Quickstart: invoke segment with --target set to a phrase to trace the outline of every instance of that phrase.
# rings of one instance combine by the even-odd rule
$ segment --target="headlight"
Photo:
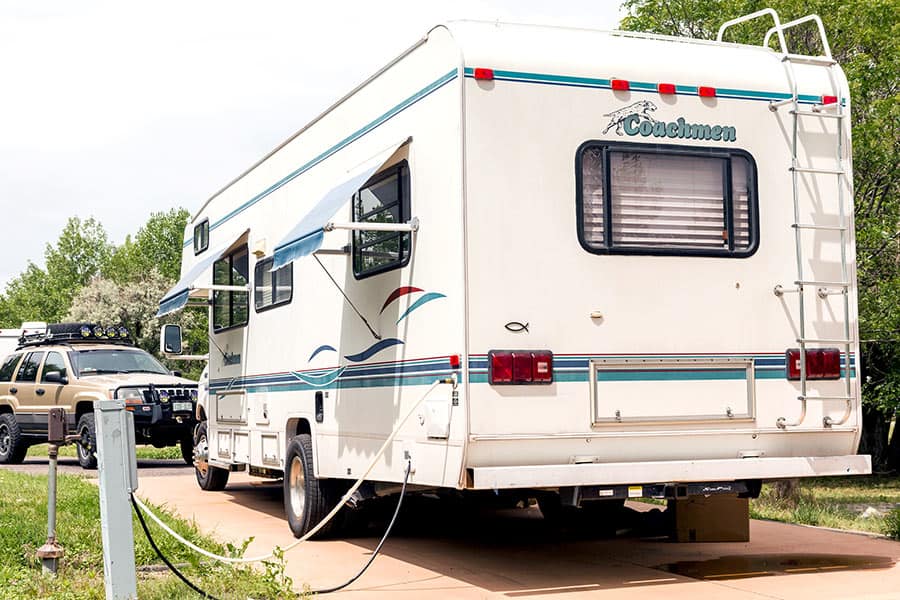
[[[125,400],[125,404],[138,404],[143,403],[144,398],[142,390],[135,388],[123,388],[116,391],[117,398]]]

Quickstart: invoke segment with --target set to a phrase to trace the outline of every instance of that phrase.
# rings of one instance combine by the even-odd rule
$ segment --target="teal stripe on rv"
[[[523,72],[494,69],[494,79],[499,80],[580,87],[592,87],[604,89],[611,89],[610,79],[580,77],[563,75]],[[790,98],[792,94],[780,92],[748,90],[716,87],[717,97],[766,101],[781,100]],[[657,93],[657,82],[629,81],[630,89],[634,91]],[[698,86],[684,85],[676,85],[676,94],[698,96]],[[798,98],[801,103],[818,104],[821,100],[820,96],[800,94]],[[469,78],[474,77],[474,69],[466,67],[465,76]]]
[[[430,94],[456,78],[457,70],[453,69],[393,107],[375,119],[337,143],[248,200],[218,220],[210,224],[210,231],[212,231],[260,201],[337,152],[365,135]],[[185,247],[189,246],[194,238],[188,238],[183,245]]]

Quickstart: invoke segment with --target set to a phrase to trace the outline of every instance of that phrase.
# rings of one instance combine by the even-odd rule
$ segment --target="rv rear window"
[[[747,257],[753,253],[757,245],[757,226],[756,169],[752,158],[743,151],[632,144],[607,144],[587,143],[578,154],[578,196],[579,238],[584,249],[597,253]]]
[[[357,222],[378,223],[406,223],[410,217],[409,168],[405,161],[378,174],[353,196],[353,220]],[[354,274],[358,279],[403,266],[408,262],[411,234],[400,232],[354,231],[352,247]]]
[[[216,332],[245,325],[249,316],[249,291],[229,290],[215,290],[213,294],[213,330]],[[213,284],[227,286],[247,286],[249,281],[249,267],[247,246],[243,247],[233,252],[214,263],[213,272]]]
[[[272,272],[273,258],[267,258],[256,263],[254,277],[254,290],[255,308],[256,312],[291,302],[293,285],[292,278],[292,262]]]
[[[203,252],[209,247],[209,220],[207,219],[194,227],[193,240],[195,255]]]

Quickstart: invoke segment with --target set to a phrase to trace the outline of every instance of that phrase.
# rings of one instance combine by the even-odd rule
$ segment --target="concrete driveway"
[[[420,499],[406,504],[398,526],[367,574],[339,595],[355,598],[567,598],[617,598],[842,599],[847,598],[900,599],[900,543],[872,537],[762,521],[752,521],[750,543],[684,544],[636,537],[601,539],[587,531],[551,528],[534,508],[475,512],[453,509],[436,500]],[[189,470],[142,478],[139,493],[143,498],[166,505],[221,538],[239,541],[254,536],[247,555],[263,554],[276,545],[285,547],[293,540],[283,516],[280,484],[263,483],[236,473],[224,492],[201,492]],[[313,589],[343,583],[361,567],[378,541],[381,525],[372,526],[361,538],[306,543],[287,553],[287,571],[298,586],[307,583]],[[632,505],[644,511],[648,505]]]

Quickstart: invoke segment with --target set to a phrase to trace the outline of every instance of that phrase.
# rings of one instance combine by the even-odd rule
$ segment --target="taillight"
[[[839,379],[841,375],[841,353],[839,349],[833,348],[806,349],[806,377],[810,380],[818,380]],[[800,358],[800,350],[795,348],[786,351],[787,375],[788,380],[799,380],[801,371]]]
[[[508,351],[504,350],[492,350],[488,353],[489,375],[489,382],[494,385],[511,384],[548,384],[553,382],[553,352],[542,350],[537,351],[523,350]]]

